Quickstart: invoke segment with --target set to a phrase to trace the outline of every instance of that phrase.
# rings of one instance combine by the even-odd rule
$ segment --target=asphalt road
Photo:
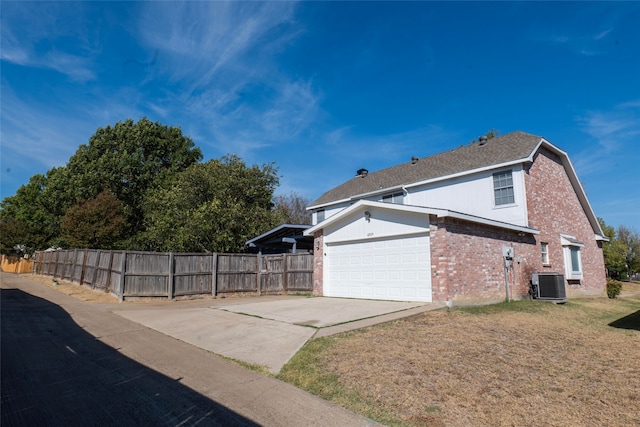
[[[175,339],[111,313],[104,305],[84,303],[34,282],[12,274],[1,273],[0,309],[1,323],[1,370],[0,425],[5,426],[103,426],[185,426],[189,425],[226,426],[332,426],[375,425],[372,421],[345,410],[273,378],[252,372],[199,348]]]

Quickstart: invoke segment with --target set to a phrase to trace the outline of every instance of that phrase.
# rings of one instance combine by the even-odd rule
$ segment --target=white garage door
[[[324,270],[324,292],[325,296],[407,301],[432,302],[430,264],[429,235],[414,235],[413,236],[374,240],[359,242],[328,244]]]

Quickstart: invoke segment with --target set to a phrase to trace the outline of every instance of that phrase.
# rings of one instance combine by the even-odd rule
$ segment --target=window
[[[566,235],[561,235],[561,241],[563,248],[565,267],[565,272],[567,280],[579,280],[583,278],[581,258],[581,248],[585,246],[583,243],[575,239],[575,237]]]
[[[390,195],[386,195],[382,197],[382,201],[386,203],[401,204],[403,204],[403,198],[404,200],[403,193],[401,192],[399,193],[392,194]]]
[[[580,251],[578,247],[572,247],[569,247],[570,255],[570,259],[571,269],[572,275],[579,274],[581,273],[580,256]]]
[[[316,223],[320,223],[320,222],[324,221],[325,217],[325,210],[323,209],[316,211]]]
[[[516,203],[515,202],[513,186],[512,170],[502,172],[494,173],[493,176],[494,198],[495,207],[496,206]]]
[[[542,263],[543,265],[547,265],[549,264],[549,260],[548,243],[541,242],[541,251]]]

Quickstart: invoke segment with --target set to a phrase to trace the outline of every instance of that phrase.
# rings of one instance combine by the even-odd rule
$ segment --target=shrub
[[[610,299],[614,299],[615,298],[621,293],[622,283],[612,279],[607,279],[607,294]]]

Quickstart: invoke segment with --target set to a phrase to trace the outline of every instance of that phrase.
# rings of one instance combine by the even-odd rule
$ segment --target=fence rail
[[[34,257],[33,272],[83,285],[115,294],[120,300],[143,297],[164,297],[170,299],[195,295],[212,295],[239,293],[276,294],[291,292],[312,292],[313,256],[309,254],[281,254],[277,255],[166,253],[127,251],[108,251],[85,249],[41,252],[37,252]]]

